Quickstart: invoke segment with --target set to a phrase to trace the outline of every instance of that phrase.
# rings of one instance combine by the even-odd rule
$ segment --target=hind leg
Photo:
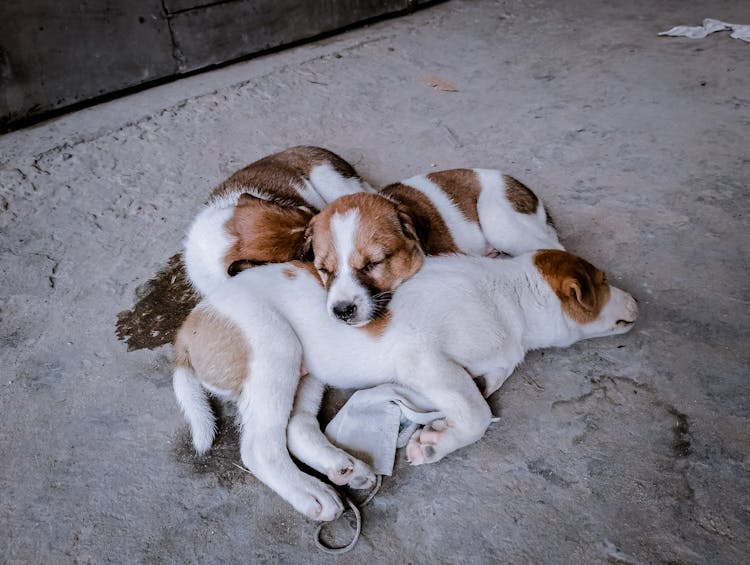
[[[543,209],[533,214],[521,214],[509,209],[501,203],[486,203],[478,208],[481,227],[491,249],[508,255],[515,256],[540,249],[564,249],[558,239],[556,231],[546,223],[546,214]]]
[[[470,444],[480,439],[491,422],[492,416],[489,406],[480,393],[471,376],[463,367],[437,354],[426,352],[420,358],[404,364],[399,368],[399,380],[419,392],[438,410],[444,413],[446,417],[433,423],[414,433],[406,448],[407,459],[414,465],[436,462],[455,450]]]
[[[250,378],[246,379],[238,404],[241,421],[241,456],[243,462],[255,476],[276,492],[296,509],[310,518],[322,521],[334,520],[343,510],[343,505],[335,490],[317,479],[300,471],[292,460],[287,447],[287,427],[299,379],[299,369],[301,362],[301,347],[290,327],[283,332],[266,332],[272,339],[257,340],[254,349],[258,353],[250,365]]]
[[[480,225],[491,249],[506,253],[514,256],[539,249],[563,249],[555,229],[550,223],[544,205],[530,189],[521,183],[496,171],[483,171],[482,176],[483,189],[477,204],[477,209]],[[514,196],[517,200],[525,196],[525,206],[512,202],[508,195]],[[512,188],[509,192],[509,183]]]
[[[341,485],[347,485],[357,489],[371,488],[375,481],[375,475],[367,464],[331,444],[320,428],[317,417],[324,391],[324,384],[310,375],[306,375],[301,378],[287,432],[289,450],[293,456],[321,473],[325,474],[331,482]]]

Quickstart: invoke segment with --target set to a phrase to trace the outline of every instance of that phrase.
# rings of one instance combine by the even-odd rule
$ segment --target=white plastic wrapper
[[[659,33],[660,36],[679,36],[697,39],[704,38],[710,34],[720,31],[732,30],[730,37],[741,40],[746,42],[750,42],[750,25],[743,25],[724,22],[712,19],[704,19],[702,26],[676,26],[667,31]]]
[[[355,392],[326,428],[325,433],[334,444],[367,462],[376,474],[390,476],[393,470],[396,448],[404,446],[419,425],[425,425],[444,416],[429,405],[429,401],[413,390],[394,384],[386,384]]]

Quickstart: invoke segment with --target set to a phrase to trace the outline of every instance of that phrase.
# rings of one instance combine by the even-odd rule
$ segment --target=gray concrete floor
[[[657,37],[657,32],[678,24],[698,24],[704,16],[750,24],[750,4],[741,1],[569,2],[455,1],[318,42],[166,85],[0,137],[0,561],[8,563],[116,562],[213,563],[489,563],[742,563],[750,553],[750,433],[749,330],[750,45],[719,33],[702,40]],[[227,422],[214,454],[197,460],[188,449],[186,429],[171,394],[169,345],[131,351],[114,336],[119,313],[133,308],[136,289],[156,274],[179,249],[182,233],[212,187],[237,168],[265,154],[299,143],[325,145],[349,159],[376,185],[440,167],[477,166],[502,168],[532,186],[548,203],[567,247],[592,261],[641,300],[642,318],[630,334],[532,354],[491,401],[502,418],[481,441],[434,465],[411,468],[402,459],[364,515],[364,536],[347,557],[330,558],[312,546],[313,525],[234,463],[239,461],[235,432]],[[428,74],[454,82],[459,92],[441,92],[424,84]]]

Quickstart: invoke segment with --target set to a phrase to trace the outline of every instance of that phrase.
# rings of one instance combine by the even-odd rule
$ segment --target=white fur
[[[496,249],[511,255],[518,255],[535,249],[563,249],[553,227],[549,225],[546,210],[540,199],[535,214],[524,214],[517,212],[507,198],[504,178],[500,171],[485,169],[474,169],[480,181],[482,188],[477,204],[477,210],[482,231],[489,244]]]
[[[209,205],[200,212],[189,228],[184,243],[184,251],[183,256],[187,275],[194,288],[202,295],[206,295],[222,282],[229,278],[224,263],[224,257],[233,242],[224,226],[231,217],[237,200],[233,202],[218,201]]]
[[[327,301],[327,308],[330,315],[334,318],[333,308],[338,304],[353,304],[357,309],[355,315],[348,323],[353,326],[358,326],[364,324],[370,319],[372,312],[372,304],[369,298],[367,290],[359,283],[351,266],[351,256],[356,249],[355,237],[359,226],[359,213],[355,208],[342,215],[337,213],[331,219],[331,229],[334,245],[339,261],[336,277],[330,286]]]
[[[214,415],[202,385],[196,378],[191,370],[184,368],[177,368],[173,375],[173,388],[179,405],[190,424],[193,444],[197,454],[203,454],[209,450],[213,442],[216,430]]]
[[[310,168],[309,180],[303,179],[299,185],[295,187],[299,195],[313,208],[320,209],[330,202],[341,196],[361,192],[372,192],[372,188],[367,183],[356,177],[348,178],[343,176],[329,163],[323,163]]]
[[[428,259],[419,273],[401,286],[390,304],[392,318],[380,338],[332,319],[327,315],[326,292],[312,276],[301,268],[292,279],[283,274],[289,265],[270,265],[247,270],[220,286],[202,305],[227,317],[237,324],[253,353],[245,388],[237,400],[243,424],[241,453],[244,462],[258,477],[306,515],[325,521],[341,512],[341,503],[323,484],[297,470],[286,448],[315,469],[329,470],[342,463],[336,448],[326,446],[313,416],[320,398],[320,384],[301,387],[296,405],[303,417],[295,423],[296,414],[285,435],[302,364],[319,380],[339,388],[363,388],[387,382],[399,382],[423,394],[435,408],[446,414],[446,419],[414,434],[406,450],[412,464],[433,462],[481,437],[492,419],[489,408],[472,379],[484,376],[490,393],[499,388],[529,349],[569,345],[579,339],[623,333],[631,327],[618,325],[618,320],[634,321],[638,310],[631,296],[612,287],[612,297],[597,320],[589,324],[579,324],[566,316],[557,297],[533,264],[532,254],[502,261],[458,256]],[[208,416],[186,412],[196,403],[183,405],[191,425],[205,428]],[[359,469],[364,481],[368,481],[367,469]]]
[[[468,254],[482,256],[486,248],[486,239],[479,226],[475,223],[468,221],[448,195],[425,175],[418,175],[401,182],[403,184],[415,188],[427,196],[436,207],[453,237],[454,241],[461,251]]]
[[[373,189],[365,182],[357,177],[349,178],[343,176],[334,169],[330,163],[323,163],[312,168],[310,174],[310,183],[323,202],[323,205],[315,207],[321,208],[326,204],[341,196],[352,194],[359,192],[373,192]]]
[[[295,187],[299,196],[304,199],[307,204],[317,209],[319,209],[325,206],[326,202],[320,194],[316,191],[314,186],[310,181],[305,180]]]

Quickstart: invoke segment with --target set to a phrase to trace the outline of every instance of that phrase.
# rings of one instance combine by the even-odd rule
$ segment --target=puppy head
[[[395,203],[377,194],[360,193],[341,197],[327,206],[312,220],[308,229],[308,237],[315,259],[315,265],[328,292],[327,306],[330,315],[352,326],[363,326],[383,313],[393,292],[401,283],[410,278],[421,268],[424,256],[409,215]]]
[[[225,224],[225,229],[233,241],[224,258],[224,263],[229,275],[233,276],[244,269],[261,264],[283,262],[301,258],[302,254],[306,227],[313,214],[312,210],[305,206],[290,206],[261,199],[248,194],[241,194],[232,216]]]
[[[586,261],[565,251],[553,250],[540,250],[534,256],[534,264],[559,299],[563,313],[578,330],[577,339],[608,336],[625,333],[630,330],[638,315],[637,303],[631,295],[609,284],[604,273]]]

